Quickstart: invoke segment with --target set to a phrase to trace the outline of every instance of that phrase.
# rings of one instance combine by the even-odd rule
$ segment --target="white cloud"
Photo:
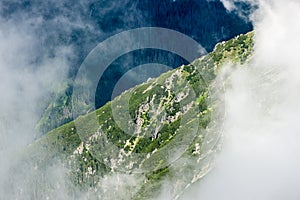
[[[19,159],[18,155],[23,152],[27,145],[32,142],[39,133],[34,127],[42,112],[42,108],[53,90],[60,87],[66,77],[69,66],[68,55],[72,55],[72,48],[69,46],[62,46],[55,48],[55,54],[50,56],[41,52],[40,53],[41,35],[38,35],[31,23],[40,23],[39,18],[35,21],[9,20],[0,18],[0,23],[0,118],[0,192],[0,199],[11,199],[17,197],[9,195],[17,195],[15,192],[18,186],[24,179],[28,178],[28,188],[32,187],[32,182],[34,175],[28,177],[23,174],[15,174],[12,169]],[[5,188],[10,184],[6,180],[15,180],[14,185],[10,185],[9,191]],[[30,169],[28,169],[25,173],[30,173]],[[20,169],[22,172],[23,165]]]
[[[225,123],[225,128],[223,149],[217,162],[215,169],[188,194],[184,199],[195,199],[214,200],[237,200],[241,199],[248,200],[263,200],[300,199],[300,192],[298,188],[300,184],[300,127],[299,123],[300,99],[300,59],[299,55],[300,49],[300,25],[298,21],[300,17],[300,1],[268,0],[270,1],[260,1],[260,6],[253,17],[255,30],[255,55],[253,61],[246,67],[241,67],[233,70],[229,79],[232,87],[226,91],[226,103],[227,117]]]
[[[221,0],[221,1],[226,9],[229,11],[233,11],[235,8],[236,10],[236,8],[233,1],[229,0]]]

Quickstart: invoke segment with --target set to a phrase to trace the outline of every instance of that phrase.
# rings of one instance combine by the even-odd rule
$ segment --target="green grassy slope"
[[[84,189],[100,187],[101,179],[107,175],[114,174],[126,174],[133,177],[139,177],[133,189],[129,186],[122,190],[124,198],[139,199],[154,198],[160,192],[165,181],[172,183],[168,189],[174,198],[178,195],[188,186],[201,178],[210,170],[214,155],[219,147],[219,134],[221,130],[220,122],[222,115],[219,111],[222,104],[218,99],[214,97],[214,92],[219,89],[215,79],[221,65],[227,62],[239,63],[243,64],[250,59],[253,49],[253,31],[245,35],[241,35],[229,41],[217,44],[213,52],[196,60],[190,64],[165,73],[156,79],[152,79],[125,92],[101,108],[49,132],[30,146],[27,152],[38,166],[45,167],[49,161],[58,159],[63,161],[64,165],[70,170],[69,177],[74,184]],[[103,196],[111,196],[107,191],[99,189]],[[97,116],[97,123],[93,120]]]

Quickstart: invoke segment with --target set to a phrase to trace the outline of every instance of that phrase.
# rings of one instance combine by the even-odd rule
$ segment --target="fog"
[[[33,1],[34,6],[27,8],[25,2],[12,1],[8,3],[3,0],[0,5],[0,125],[0,199],[99,199],[104,190],[111,190],[105,199],[116,198],[122,196],[122,192],[116,188],[126,185],[133,185],[135,179],[122,175],[106,176],[99,182],[99,193],[93,190],[87,191],[81,191],[70,184],[67,169],[60,163],[46,163],[47,167],[39,169],[34,163],[26,162],[26,158],[22,157],[28,148],[41,134],[36,125],[49,103],[54,101],[57,96],[66,89],[70,76],[75,67],[73,63],[80,62],[80,57],[94,46],[94,42],[103,39],[107,34],[102,33],[102,29],[96,29],[93,23],[67,7],[70,2],[64,1],[58,2],[44,1],[40,4]],[[140,19],[139,11],[130,12],[135,9],[132,5],[127,11],[131,13],[124,19],[123,30],[132,21],[137,23]],[[118,5],[114,2],[100,12],[104,15],[116,9],[123,9],[124,5]],[[68,41],[76,29],[81,37],[78,44]],[[83,0],[75,4],[78,10],[85,12],[89,7]],[[79,43],[83,40],[88,40],[83,44]],[[116,26],[114,32],[120,31]],[[123,1],[125,5],[130,1]]]
[[[255,54],[252,62],[247,65],[234,68],[230,65],[226,65],[220,75],[229,82],[226,92],[226,114],[223,148],[216,162],[215,169],[186,193],[181,199],[206,199],[210,200],[255,199],[261,200],[300,199],[300,192],[297,188],[300,184],[300,163],[299,159],[300,147],[298,143],[300,126],[297,119],[300,108],[300,76],[299,70],[300,34],[300,2],[296,0],[276,0],[256,1],[244,0],[253,5],[259,4],[259,8],[253,14],[249,20],[253,21],[255,29]],[[91,32],[93,28],[74,15],[72,20],[63,16],[53,18],[49,30],[40,29],[45,20],[33,11],[37,15],[29,16],[20,14],[12,18],[0,17],[0,138],[0,190],[1,198],[14,198],[15,187],[7,191],[7,180],[14,176],[10,170],[15,166],[16,158],[24,149],[31,142],[40,135],[35,126],[44,109],[47,102],[53,98],[52,92],[60,89],[66,79],[75,50],[71,44],[56,45],[46,48],[48,36],[54,37],[55,33],[51,32],[51,28],[57,23],[67,31],[71,31],[71,27],[83,27]],[[54,184],[65,179],[65,170],[61,167],[57,166],[44,173],[50,184]],[[57,199],[72,198],[64,195],[65,187],[62,182],[58,188],[54,187],[52,198]],[[238,12],[234,3],[239,1],[223,0],[224,6],[231,12]],[[16,188],[23,184],[22,179],[31,178],[32,174],[28,171],[27,176],[17,175],[14,179]],[[103,180],[106,188],[115,183],[115,177],[106,177],[109,181]],[[26,194],[26,189],[32,194],[33,185],[27,185],[23,192]],[[23,199],[30,199],[30,195],[23,195]],[[6,5],[0,3],[1,10]],[[81,194],[88,198],[88,194]]]
[[[299,87],[300,83],[300,59],[299,55],[300,49],[300,25],[298,21],[300,17],[300,1],[268,0],[259,2],[259,9],[250,17],[254,24],[255,36],[255,53],[252,61],[247,65],[234,67],[230,65],[223,66],[223,72],[219,74],[226,80],[226,113],[223,148],[216,162],[214,170],[189,191],[183,199],[231,200],[236,199],[263,200],[300,199],[299,187],[300,183],[300,127],[299,123],[300,99]],[[223,1],[225,6],[231,11],[235,9],[233,1]]]
[[[53,97],[52,93],[62,88],[61,84],[65,81],[69,67],[69,63],[68,59],[73,50],[71,46],[59,46],[55,48],[55,54],[51,55],[41,53],[42,35],[38,35],[36,28],[41,21],[36,18],[34,20],[28,19],[24,21],[21,19],[13,19],[7,20],[0,17],[0,115],[0,192],[0,199],[13,199],[18,198],[17,190],[21,183],[25,179],[35,177],[29,170],[34,166],[28,166],[28,170],[22,170],[25,166],[19,162],[20,155],[24,150],[35,138],[40,137],[40,133],[36,130],[35,126],[44,109],[47,104]],[[20,174],[15,174],[12,169],[17,166],[19,166]],[[22,199],[29,199],[29,196],[22,195]],[[9,185],[12,183],[7,181],[10,180],[16,185]],[[33,185],[26,186],[33,189]],[[28,180],[27,184],[32,183]]]

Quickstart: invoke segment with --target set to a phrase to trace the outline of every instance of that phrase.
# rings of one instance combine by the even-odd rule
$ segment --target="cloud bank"
[[[16,174],[12,173],[12,169],[19,159],[19,155],[23,152],[26,146],[41,134],[35,129],[36,123],[41,115],[46,103],[53,98],[51,94],[59,88],[61,88],[66,77],[70,64],[68,59],[72,54],[73,50],[71,46],[56,46],[52,54],[42,53],[40,49],[43,49],[42,42],[40,38],[44,36],[39,34],[37,28],[42,21],[37,18],[34,20],[28,19],[24,21],[21,19],[6,19],[2,16],[0,19],[0,114],[0,190],[0,199],[13,199],[18,197],[15,189],[19,189],[18,184],[22,182],[26,178],[32,179],[33,174],[24,175],[30,171],[23,171],[21,166],[18,167],[24,174]],[[14,181],[15,185],[9,185],[8,180]],[[20,196],[24,199],[30,199],[30,196]],[[28,186],[29,189],[32,185]],[[33,168],[34,166],[28,167]]]
[[[242,199],[247,200],[277,200],[286,199],[295,200],[300,198],[300,192],[298,188],[300,184],[300,127],[299,123],[300,99],[300,59],[299,55],[300,49],[300,25],[298,21],[300,17],[300,2],[295,0],[260,0],[258,10],[251,16],[255,29],[255,54],[252,62],[245,66],[240,66],[234,69],[229,66],[224,66],[224,71],[231,73],[228,79],[230,87],[226,90],[226,107],[227,117],[225,123],[224,144],[215,168],[208,176],[190,191],[183,199],[228,200]],[[223,1],[225,7],[232,11],[233,1]],[[221,73],[221,76],[228,73]]]

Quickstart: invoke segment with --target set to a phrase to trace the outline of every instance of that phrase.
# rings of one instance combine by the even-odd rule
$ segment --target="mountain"
[[[94,112],[87,114],[49,132],[32,144],[24,154],[24,170],[26,165],[34,166],[33,171],[40,175],[32,180],[36,187],[43,188],[31,193],[30,197],[36,199],[43,199],[47,197],[47,191],[55,190],[55,187],[49,186],[45,180],[45,171],[61,162],[67,170],[68,187],[64,190],[74,199],[78,198],[78,193],[88,193],[89,198],[114,199],[148,199],[157,198],[161,193],[166,191],[170,198],[178,198],[190,185],[203,178],[212,169],[215,156],[221,147],[222,131],[222,120],[224,116],[224,107],[222,99],[223,89],[223,80],[219,80],[217,76],[223,64],[230,62],[240,65],[248,62],[253,52],[253,46],[254,32],[238,36],[226,42],[218,43],[212,52],[187,65],[183,65],[126,91]]]
[[[32,63],[38,66],[43,64],[44,57],[54,58],[64,54],[64,61],[69,66],[68,79],[61,85],[60,92],[55,91],[51,98],[47,97],[41,105],[45,110],[37,127],[44,133],[72,120],[70,105],[70,99],[73,81],[81,64],[89,53],[103,40],[123,31],[144,27],[162,27],[178,31],[194,39],[205,48],[207,52],[211,52],[216,43],[233,37],[239,34],[253,30],[252,23],[243,19],[236,13],[227,11],[220,0],[164,0],[160,1],[146,0],[87,0],[75,2],[71,0],[51,1],[24,0],[20,1],[14,0],[1,0],[0,16],[3,21],[11,22],[26,30],[38,40],[36,45],[37,53],[30,58]],[[117,81],[127,72],[134,67],[147,63],[159,63],[176,68],[183,64],[189,64],[185,60],[173,54],[159,50],[147,49],[131,52],[117,59],[104,74],[99,83],[96,102],[96,107],[100,108],[111,100],[112,92]],[[252,11],[246,6],[240,6],[241,10]]]

